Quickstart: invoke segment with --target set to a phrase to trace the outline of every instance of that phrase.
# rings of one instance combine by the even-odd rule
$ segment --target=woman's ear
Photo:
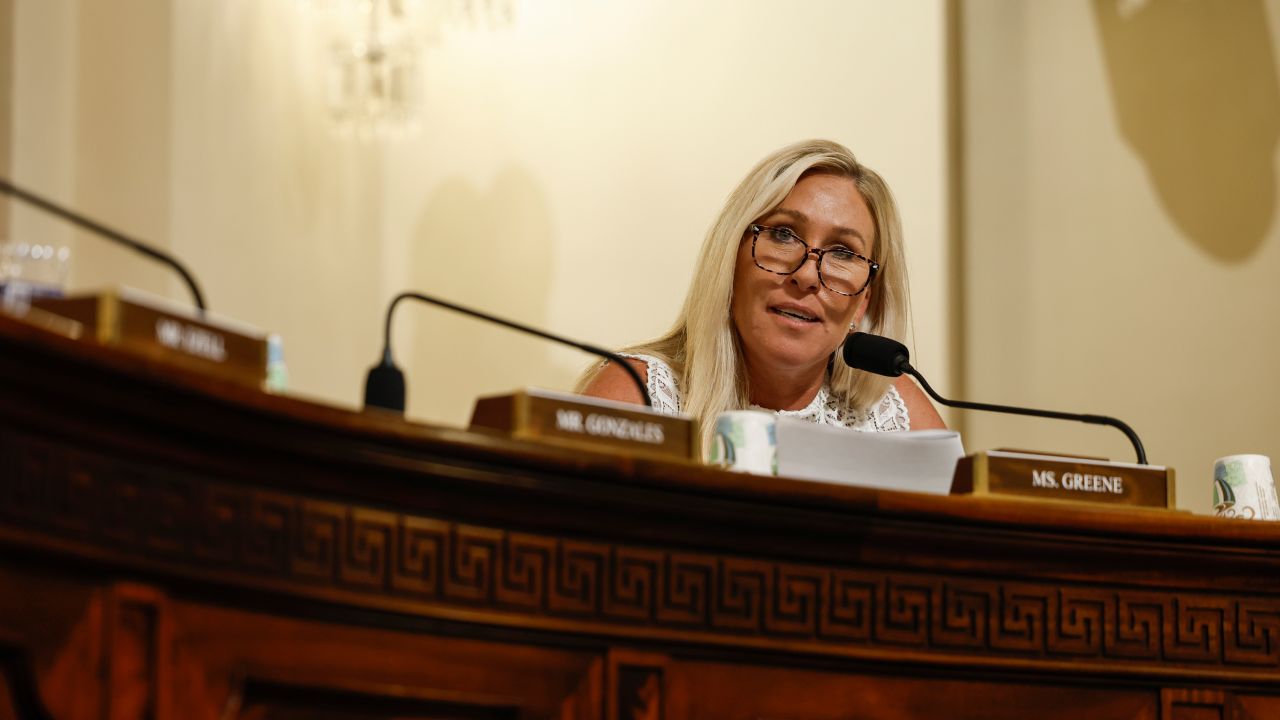
[[[855,331],[855,328],[860,327],[864,316],[870,304],[872,290],[869,286],[858,298],[858,303],[854,313],[851,325],[850,332]]]

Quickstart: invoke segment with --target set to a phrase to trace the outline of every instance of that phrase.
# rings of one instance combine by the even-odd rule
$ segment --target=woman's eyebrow
[[[765,216],[770,217],[776,215],[785,215],[795,220],[802,222],[808,222],[809,218],[804,214],[798,211],[782,208],[776,208]]]
[[[805,223],[809,222],[809,217],[800,211],[784,208],[776,208],[764,217],[771,217],[775,215],[785,215],[799,222]],[[836,235],[848,235],[853,236],[865,242],[866,238],[856,229],[844,227],[837,227],[833,229]]]

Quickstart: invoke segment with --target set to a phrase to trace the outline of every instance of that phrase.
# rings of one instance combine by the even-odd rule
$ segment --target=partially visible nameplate
[[[517,439],[576,447],[623,450],[636,454],[689,460],[696,457],[697,439],[695,423],[689,416],[656,413],[641,406],[531,388],[504,395],[479,398],[476,402],[470,426],[503,431]]]
[[[265,334],[213,316],[197,316],[195,311],[137,291],[119,288],[98,293],[64,298],[40,298],[32,301],[32,306],[82,324],[84,336],[131,353],[180,365],[260,389],[266,376],[267,344]]]
[[[992,450],[974,454],[961,459],[957,466],[952,493],[1010,497],[1030,499],[1158,508],[1175,508],[1175,476],[1173,468],[1031,453]]]

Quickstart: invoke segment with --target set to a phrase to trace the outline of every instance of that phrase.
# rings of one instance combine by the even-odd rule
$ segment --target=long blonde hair
[[[718,414],[750,406],[742,348],[730,314],[738,249],[748,225],[777,207],[807,171],[822,171],[851,179],[867,202],[875,223],[876,238],[872,244],[872,258],[881,269],[871,287],[868,307],[858,329],[903,340],[908,312],[908,284],[899,215],[893,195],[879,174],[861,164],[845,146],[827,140],[809,140],[786,146],[760,161],[731,194],[703,243],[685,302],[671,330],[660,338],[619,351],[658,357],[673,368],[681,394],[681,410],[697,419],[705,442]],[[879,401],[891,382],[888,378],[851,369],[836,352],[829,381],[831,392],[861,410]],[[602,367],[596,366],[579,381],[579,391],[586,387]]]

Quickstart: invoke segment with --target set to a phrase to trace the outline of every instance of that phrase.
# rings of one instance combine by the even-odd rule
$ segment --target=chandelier
[[[422,62],[427,39],[438,39],[443,26],[454,25],[464,29],[499,28],[513,23],[513,0],[310,0],[309,4],[320,20],[326,39],[326,102],[333,124],[340,133],[364,139],[403,135],[417,130],[423,90]]]
[[[414,130],[422,82],[419,65],[422,47],[416,29],[420,24],[421,0],[346,0],[330,3],[332,35],[328,49],[327,105],[335,126],[340,132],[366,138],[376,135],[394,135]]]

